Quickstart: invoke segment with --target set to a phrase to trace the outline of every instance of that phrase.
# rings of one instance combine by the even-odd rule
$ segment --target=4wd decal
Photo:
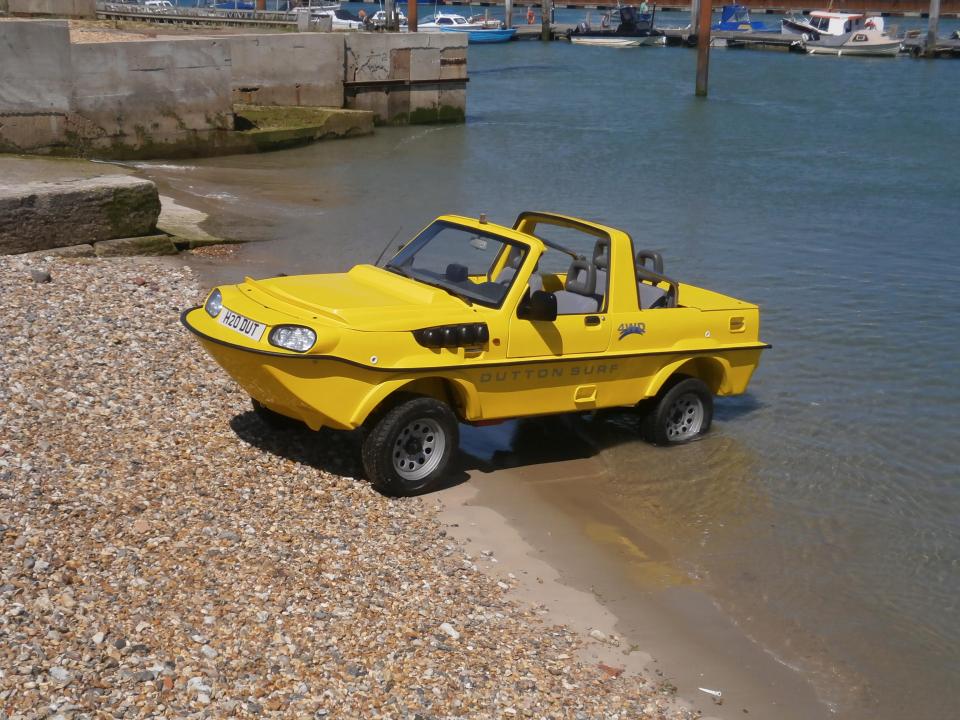
[[[618,327],[619,335],[619,340],[622,340],[626,337],[633,334],[640,335],[645,335],[645,323],[639,322],[635,323],[623,323]]]

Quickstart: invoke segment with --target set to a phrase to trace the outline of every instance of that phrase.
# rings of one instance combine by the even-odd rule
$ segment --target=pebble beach
[[[669,682],[577,660],[580,647],[599,640],[553,624],[541,608],[511,598],[511,585],[495,577],[439,522],[435,499],[390,499],[377,494],[361,476],[354,435],[296,429],[280,433],[259,422],[244,395],[179,324],[179,311],[202,301],[203,292],[189,268],[134,259],[102,260],[0,257],[0,301],[7,330],[0,353],[0,718],[275,717],[411,718],[696,718],[676,699]]]

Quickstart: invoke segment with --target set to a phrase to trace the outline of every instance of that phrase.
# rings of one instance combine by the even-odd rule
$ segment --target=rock
[[[19,257],[30,258],[34,257],[39,258],[56,257],[69,258],[92,257],[95,255],[93,245],[89,244],[82,244],[51,248],[20,254]]]
[[[0,185],[0,254],[23,253],[110,239],[145,235],[154,231],[160,210],[160,204],[156,186],[150,181],[123,175],[108,175],[95,178],[62,180],[54,182],[37,182],[15,185]]]
[[[590,637],[600,642],[607,643],[608,639],[607,635],[601,631],[597,629],[593,629],[589,632]]]
[[[56,684],[67,685],[72,679],[70,672],[63,668],[58,666],[50,669],[49,674]]]
[[[201,649],[201,654],[209,659],[213,659],[217,657],[218,653],[215,649],[208,645],[204,645]]]
[[[460,634],[449,622],[443,622],[439,627],[439,629],[454,640],[458,640],[460,638]]]
[[[95,645],[100,645],[104,640],[105,636],[102,631],[99,631],[93,635],[91,639]]]
[[[50,273],[48,271],[39,269],[31,269],[30,274],[32,281],[39,284],[51,282],[52,278]]]
[[[93,244],[96,257],[148,256],[175,255],[178,251],[168,235],[151,235],[150,236],[130,237],[100,241]]]

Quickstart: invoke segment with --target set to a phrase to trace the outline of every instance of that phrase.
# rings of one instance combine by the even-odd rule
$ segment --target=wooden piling
[[[552,8],[553,4],[552,0],[542,0],[541,9],[541,41],[552,41],[552,34],[550,18],[552,13]]]
[[[710,39],[712,12],[711,0],[700,0],[699,24],[697,52],[696,89],[694,94],[698,97],[706,97],[708,92],[708,82]]]
[[[505,0],[505,14],[504,27],[508,29],[513,27],[513,0]]]
[[[418,10],[417,3],[415,0],[411,0],[407,3],[408,7],[407,22],[408,20],[408,32],[417,32],[418,18]]]
[[[925,46],[925,54],[928,58],[936,56],[937,39],[940,11],[940,0],[930,0],[930,5],[928,21],[928,27]]]
[[[697,34],[697,97],[707,97],[707,76],[710,72],[710,24],[713,14],[713,8],[710,4],[710,0],[700,0],[700,30]]]

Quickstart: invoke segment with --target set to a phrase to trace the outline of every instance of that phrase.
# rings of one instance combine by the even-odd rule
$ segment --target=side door
[[[608,315],[604,312],[558,315],[555,321],[534,321],[519,319],[515,310],[510,320],[507,353],[507,358],[524,358],[541,357],[548,361],[572,355],[603,353],[609,346],[611,333]]]

